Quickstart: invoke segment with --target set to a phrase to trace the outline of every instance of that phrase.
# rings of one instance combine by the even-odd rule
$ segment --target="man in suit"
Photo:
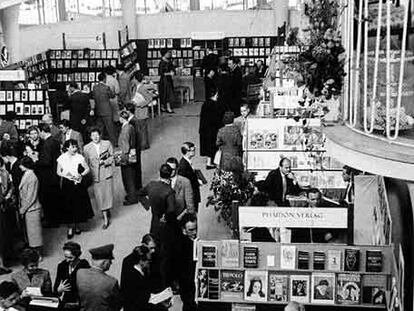
[[[138,195],[138,200],[147,210],[151,207],[152,218],[151,220],[150,233],[154,235],[157,240],[161,240],[162,225],[168,222],[172,223],[176,223],[175,195],[174,191],[171,187],[171,183],[170,179],[172,172],[171,166],[164,164],[160,166],[159,175],[159,180],[149,182],[146,186],[139,190]]]
[[[183,311],[193,311],[197,310],[197,305],[195,302],[195,283],[194,283],[196,263],[194,260],[194,252],[193,254],[194,243],[197,239],[197,217],[193,214],[186,214],[181,221],[181,232],[178,245],[180,249],[178,250],[180,264],[178,269],[179,277],[179,290],[181,299],[183,303]]]
[[[129,114],[125,111],[121,111],[120,115],[121,129],[118,141],[119,148],[121,153],[120,158],[120,162],[122,181],[125,189],[126,195],[125,199],[123,203],[124,206],[128,205],[137,204],[137,195],[136,197],[137,188],[135,184],[136,174],[136,163],[131,163],[131,159],[136,153],[136,147],[135,130],[133,126],[128,122]]]
[[[138,191],[142,186],[142,180],[141,157],[141,141],[140,139],[141,135],[140,131],[141,129],[140,122],[135,116],[135,107],[133,103],[129,103],[125,106],[125,110],[129,113],[128,122],[134,127],[135,133],[135,137],[136,141],[135,145],[136,153],[136,157],[137,161],[135,165],[136,176],[135,177],[135,184]]]
[[[275,170],[270,171],[265,181],[264,186],[265,191],[269,195],[269,199],[275,202],[279,206],[289,206],[289,203],[286,199],[286,195],[296,195],[300,192],[301,188],[299,186],[295,176],[291,171],[291,161],[287,158],[282,158],[279,163],[279,167]]]
[[[194,169],[192,165],[192,160],[195,155],[195,145],[191,142],[185,142],[181,147],[181,151],[183,156],[180,161],[178,167],[178,172],[177,170],[178,175],[185,177],[190,181],[193,192],[194,208],[195,212],[198,212],[198,205],[201,201],[200,190],[200,182]]]
[[[59,180],[57,173],[57,159],[60,155],[60,145],[58,141],[52,137],[50,125],[43,123],[39,125],[40,136],[43,141],[38,157],[33,159],[35,163],[35,172],[39,179],[39,199],[43,208],[44,216],[46,222],[45,226],[51,226],[53,227],[58,226],[59,218],[60,195]]]
[[[115,98],[115,95],[108,85],[105,84],[106,77],[105,73],[98,73],[98,79],[99,83],[93,87],[93,96],[94,102],[92,105],[90,115],[92,116],[96,116],[96,122],[101,131],[105,130],[107,134],[112,145],[116,146],[117,142],[116,139],[115,128],[113,120],[113,115],[111,102],[111,98]]]
[[[230,68],[231,94],[231,101],[230,106],[231,110],[236,116],[240,116],[240,108],[243,84],[241,65],[240,59],[236,57],[230,57],[228,63]]]
[[[106,274],[105,272],[108,271],[112,263],[114,244],[107,245],[92,249],[90,251],[92,258],[92,266],[88,269],[80,269],[77,271],[76,282],[80,301],[81,311],[119,311],[122,307],[120,290],[119,288],[118,281],[113,277]]]
[[[82,154],[84,144],[83,139],[81,133],[71,128],[71,126],[70,121],[64,119],[59,122],[59,129],[61,132],[61,145],[63,146],[66,141],[70,139],[77,141],[79,150]]]
[[[130,101],[131,97],[131,91],[130,84],[131,84],[130,80],[130,76],[127,72],[126,74],[125,68],[123,64],[118,64],[116,68],[117,76],[118,74],[119,92],[119,99],[121,104],[125,104]]]
[[[113,121],[117,124],[119,124],[119,98],[120,88],[118,80],[116,78],[116,70],[113,66],[109,66],[105,68],[106,78],[106,85],[108,85],[115,96],[114,97],[110,99],[110,101],[112,108],[112,113]]]
[[[240,116],[234,119],[233,123],[239,128],[240,132],[243,137],[245,136],[245,127],[248,117],[249,119],[250,113],[250,109],[248,104],[247,103],[243,103],[240,107]]]
[[[194,204],[193,192],[190,181],[185,177],[181,176],[177,174],[178,164],[178,160],[172,157],[167,159],[166,163],[170,166],[172,170],[171,181],[171,186],[175,192],[176,206],[176,211],[177,219],[180,220],[185,213],[195,213]]]
[[[14,142],[14,143],[18,141],[18,134],[17,129],[13,122],[8,120],[6,120],[1,117],[0,118],[0,141],[9,141]]]
[[[176,243],[179,232],[176,211],[175,195],[174,191],[171,187],[171,182],[172,168],[167,164],[162,164],[160,170],[160,177],[158,181],[152,181],[146,186],[139,191],[139,201],[145,206],[150,206],[152,214],[150,233],[160,242],[161,266],[161,270],[164,286],[172,286],[175,276],[174,263]]]
[[[89,96],[80,90],[77,83],[71,82],[69,85],[69,95],[68,102],[70,113],[70,117],[69,121],[72,129],[81,133],[84,139],[87,139],[86,132],[87,120],[89,115],[90,105]]]
[[[61,133],[58,127],[54,124],[52,115],[50,114],[45,114],[44,116],[43,114],[42,120],[41,122],[48,125],[50,128],[50,132],[52,137],[57,140],[60,141],[61,139]]]

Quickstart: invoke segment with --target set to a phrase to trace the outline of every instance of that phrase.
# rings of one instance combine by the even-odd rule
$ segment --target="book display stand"
[[[296,301],[308,305],[321,306],[332,305],[337,308],[344,307],[374,308],[385,309],[385,302],[386,292],[390,290],[390,279],[393,267],[393,246],[352,246],[329,244],[288,244],[266,243],[247,243],[234,240],[224,240],[222,241],[198,241],[197,246],[196,294],[198,303],[215,303],[280,304],[284,305],[291,301]]]

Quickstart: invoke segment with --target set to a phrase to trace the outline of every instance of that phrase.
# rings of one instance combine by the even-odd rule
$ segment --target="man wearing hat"
[[[118,281],[113,277],[106,274],[105,272],[108,271],[112,263],[114,244],[110,244],[89,250],[92,257],[92,263],[91,268],[78,270],[77,275],[77,284],[81,307],[81,311],[119,311],[122,307],[121,302],[121,298]]]

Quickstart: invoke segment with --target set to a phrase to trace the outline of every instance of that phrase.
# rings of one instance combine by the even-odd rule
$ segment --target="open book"
[[[173,293],[171,288],[169,287],[167,288],[161,292],[156,294],[151,294],[149,301],[150,304],[154,304],[155,305],[161,303],[170,299],[173,297]]]

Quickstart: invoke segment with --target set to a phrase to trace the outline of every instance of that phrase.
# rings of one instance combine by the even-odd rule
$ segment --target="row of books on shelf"
[[[185,67],[187,68],[181,67],[180,67],[176,69],[176,75],[183,76],[191,76],[192,74],[191,68]],[[158,76],[159,74],[158,68],[149,68],[148,71],[148,75],[151,76]]]
[[[247,46],[260,47],[270,47],[271,45],[271,37],[238,37],[234,38],[228,38],[228,46],[231,47],[243,47]]]
[[[172,58],[193,58],[193,52],[191,49],[187,49],[179,50],[173,49],[175,50],[171,50],[171,54]],[[147,51],[147,58],[152,58],[161,59],[162,56],[160,51],[158,50],[156,51]]]
[[[298,46],[280,45],[276,45],[274,48],[273,52],[277,54],[286,54],[284,53],[298,54],[301,52],[301,48]]]
[[[13,111],[15,112],[17,116],[43,116],[45,113],[45,105],[44,103],[38,104],[31,103],[27,104],[22,102],[15,102],[17,103],[9,104],[0,104],[0,115],[5,115],[7,111]]]
[[[173,48],[173,40],[172,38],[168,38],[166,39],[148,39],[148,49],[167,48]],[[192,39],[190,38],[180,38],[180,47],[183,48],[191,48],[192,46]]]
[[[58,82],[73,82],[71,81],[78,82],[97,82],[98,78],[99,72],[75,72],[73,73],[53,74],[51,74],[51,81]]]
[[[28,102],[41,102],[45,100],[44,91],[42,90],[26,90],[20,89],[22,90],[1,90],[0,93],[0,102],[13,102],[17,101]]]
[[[119,54],[118,50],[114,49],[105,50],[83,49],[78,50],[51,50],[49,55],[50,59],[119,59]]]
[[[117,59],[110,59],[88,60],[79,60],[74,59],[70,60],[51,60],[50,64],[50,68],[53,69],[87,69],[104,68],[110,66],[116,67],[117,63]]]
[[[361,262],[361,250],[357,248],[333,249],[325,251],[315,251],[311,252],[299,248],[295,245],[280,245],[280,251],[277,258],[275,253],[266,255],[261,255],[258,246],[250,245],[241,245],[237,240],[222,240],[220,246],[207,244],[201,245],[201,258],[200,267],[212,268],[217,267],[240,268],[259,268],[259,256],[267,258],[261,258],[262,266],[284,270],[317,270],[355,272],[360,272],[381,273],[383,269],[383,255],[381,250],[366,250],[365,254],[365,266]],[[242,255],[242,263],[240,263],[240,255]]]
[[[33,116],[29,119],[23,119],[15,120],[14,123],[15,125],[19,131],[23,131],[27,130],[30,126],[37,126],[40,124],[41,118],[40,118],[41,116],[39,114],[38,119],[34,119]]]
[[[229,49],[232,53],[233,56],[240,57],[256,57],[260,56],[262,57],[266,57],[270,54],[271,50],[270,48],[232,48],[234,49]]]
[[[174,67],[192,67],[193,65],[193,59],[187,58],[176,58],[172,60],[172,65],[173,63]],[[160,63],[160,59],[155,59],[151,60],[147,60],[147,66],[150,68],[158,68],[158,67]]]
[[[358,305],[362,304],[371,305],[385,305],[389,279],[388,275],[377,275],[350,273],[284,273],[277,271],[252,270],[206,269],[200,268],[197,271],[197,300],[216,300],[232,302],[251,302],[258,303],[262,302],[281,303],[286,303],[290,301],[295,301],[305,304],[329,304]]]

